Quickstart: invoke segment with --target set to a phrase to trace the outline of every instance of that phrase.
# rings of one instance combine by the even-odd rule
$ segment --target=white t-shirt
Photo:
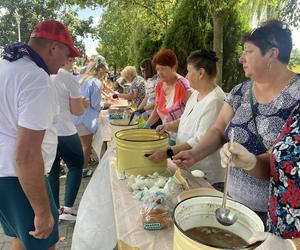
[[[225,95],[221,88],[217,86],[214,90],[213,90],[205,97],[201,101],[197,101],[198,91],[194,90],[192,94],[188,100],[186,104],[185,110],[180,119],[180,123],[178,129],[177,139],[176,143],[179,144],[187,143],[193,148],[214,122],[216,119],[224,103]],[[224,182],[224,170],[221,166],[220,161],[219,151],[215,152],[204,159],[198,162],[190,168],[191,170],[198,169],[202,170],[206,175],[207,180],[212,184],[219,182]]]
[[[46,130],[45,136],[42,145],[42,150],[45,172],[49,172],[56,155],[57,139],[56,129],[54,125],[55,114],[58,112],[58,106],[56,102],[54,89],[51,87],[50,78],[47,73],[27,57],[25,57],[13,62],[8,62],[3,60],[0,65],[0,76],[1,80],[0,89],[0,98],[1,102],[0,109],[0,115],[1,119],[0,126],[0,177],[11,176],[16,176],[16,160],[15,151],[17,127],[18,125],[22,127],[34,130]]]
[[[58,118],[57,126],[57,130],[58,136],[69,136],[77,133],[76,128],[72,121],[72,115],[70,109],[70,98],[74,99],[79,98],[82,96],[79,82],[78,81],[75,76],[71,73],[61,68],[56,75],[51,76],[51,80],[52,79],[57,92],[60,109],[60,112]]]

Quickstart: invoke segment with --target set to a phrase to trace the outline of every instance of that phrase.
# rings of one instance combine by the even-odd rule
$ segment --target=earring
[[[272,63],[270,61],[268,64],[268,71],[271,71],[271,67]]]

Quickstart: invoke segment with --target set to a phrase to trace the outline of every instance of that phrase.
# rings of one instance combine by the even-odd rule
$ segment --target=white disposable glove
[[[296,250],[296,245],[291,241],[293,240],[283,239],[270,233],[264,232],[256,232],[258,233],[254,233],[250,239],[248,241],[249,244],[251,244],[258,241],[263,241],[263,243],[256,248],[254,249],[259,250]]]
[[[227,168],[229,165],[242,168],[246,170],[250,170],[254,168],[256,164],[256,156],[251,153],[243,146],[238,143],[233,142],[231,147],[230,148],[230,143],[226,143],[221,149],[220,152],[221,160],[221,164],[223,168]]]

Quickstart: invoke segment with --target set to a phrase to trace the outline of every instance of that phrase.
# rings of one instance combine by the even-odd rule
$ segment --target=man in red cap
[[[28,44],[18,43],[7,46],[4,50],[4,59],[0,65],[0,76],[1,80],[0,91],[0,97],[2,101],[0,107],[0,113],[1,119],[0,130],[0,221],[6,235],[13,237],[11,249],[16,250],[26,249],[35,250],[42,250],[55,249],[55,244],[58,240],[58,212],[53,199],[46,176],[50,170],[56,154],[57,137],[54,125],[54,119],[58,112],[58,107],[54,91],[51,86],[49,75],[57,73],[58,69],[64,65],[68,58],[80,56],[72,41],[71,37],[66,27],[60,22],[53,20],[44,20],[37,25],[32,33]]]

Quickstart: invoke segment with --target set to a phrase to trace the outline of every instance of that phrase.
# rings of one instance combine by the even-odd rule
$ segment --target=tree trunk
[[[219,59],[217,63],[217,83],[220,87],[221,86],[223,85],[222,78],[223,58],[223,18],[224,14],[221,12],[215,12],[213,15],[213,28],[214,32],[213,41],[213,48],[216,53],[216,54]]]

